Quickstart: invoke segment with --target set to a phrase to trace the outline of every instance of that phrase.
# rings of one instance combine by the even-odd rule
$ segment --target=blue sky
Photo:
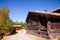
[[[21,22],[22,20],[24,22],[26,19],[28,12],[28,11],[32,10],[36,10],[43,11],[46,9],[49,11],[51,11],[55,9],[60,7],[60,0],[0,0],[0,9],[7,6],[9,9],[9,15],[12,20],[15,21]]]

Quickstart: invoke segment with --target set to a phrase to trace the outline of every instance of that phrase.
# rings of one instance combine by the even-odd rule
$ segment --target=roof
[[[29,12],[33,13],[31,12],[36,13],[42,14],[51,15],[60,16],[60,13],[53,13],[49,12],[37,11],[29,11]]]
[[[13,27],[21,27],[21,25],[13,25]]]
[[[60,9],[60,8],[59,8],[51,12],[49,12],[39,11],[33,10],[35,11],[29,11],[27,16],[26,21],[30,18],[29,17],[33,16],[31,15],[35,16],[37,16],[41,15],[39,16],[43,15],[47,16],[49,18],[60,18],[60,11],[59,13]],[[58,12],[58,10],[59,10],[59,11]]]
[[[60,8],[56,8],[58,9],[55,9],[51,12],[54,13],[60,13]]]

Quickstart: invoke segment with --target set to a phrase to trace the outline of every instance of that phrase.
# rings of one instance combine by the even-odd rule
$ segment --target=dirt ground
[[[5,37],[1,40],[47,40],[45,38],[41,38],[37,36],[29,34],[27,34],[25,29],[20,30],[16,31],[19,32],[17,34],[8,36],[3,36]]]
[[[20,30],[16,31],[19,32],[17,34],[8,36],[3,36],[5,37],[1,40],[46,40],[46,38],[42,38],[34,35],[28,34],[27,34],[25,29]],[[52,38],[54,39],[50,39],[53,40],[60,40],[60,38]]]
[[[28,34],[25,35],[29,37],[30,37],[34,40],[47,40],[45,38],[41,38],[34,35]],[[8,36],[3,36],[5,37],[1,40],[7,40]]]

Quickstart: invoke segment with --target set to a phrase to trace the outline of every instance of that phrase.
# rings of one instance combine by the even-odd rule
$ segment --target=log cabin
[[[37,11],[29,11],[26,19],[27,27],[27,33],[30,34],[36,35],[40,37],[49,38],[60,37],[60,8],[56,9],[51,12],[47,12]]]

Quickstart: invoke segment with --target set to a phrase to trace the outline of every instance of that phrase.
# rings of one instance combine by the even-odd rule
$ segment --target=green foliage
[[[24,28],[26,28],[26,23],[25,22],[21,22],[20,25]]]
[[[0,10],[0,34],[10,32],[12,29],[12,20],[10,19],[8,13],[9,15],[9,11],[7,7],[5,8],[4,8]]]
[[[17,21],[12,23],[14,24],[12,25],[19,25],[21,24]]]
[[[17,22],[13,22],[13,25],[21,25],[21,27],[26,29],[26,23],[25,22],[21,22],[15,21]]]
[[[4,32],[4,34],[8,32],[11,32],[12,30],[12,26],[15,25],[21,25],[21,27],[26,29],[26,23],[25,22],[21,22],[15,21],[17,22],[12,22],[12,21],[9,17],[9,11],[7,7],[0,10],[0,34],[3,34]]]

